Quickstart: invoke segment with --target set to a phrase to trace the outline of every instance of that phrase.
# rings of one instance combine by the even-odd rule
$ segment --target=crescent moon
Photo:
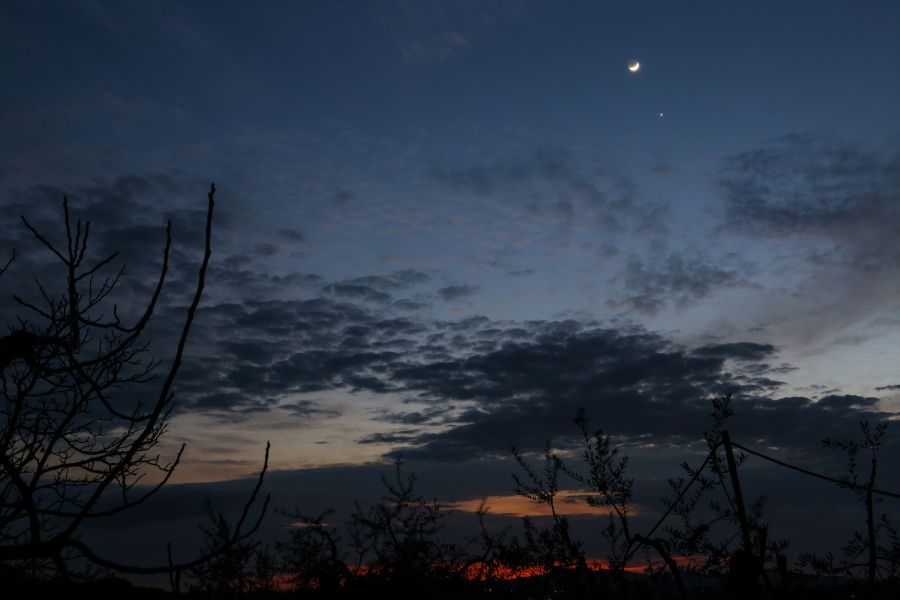
[[[641,66],[639,61],[635,60],[633,60],[629,62],[627,67],[630,72],[634,73],[638,72]]]

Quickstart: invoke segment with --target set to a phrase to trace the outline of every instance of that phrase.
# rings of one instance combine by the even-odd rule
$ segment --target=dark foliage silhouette
[[[547,568],[564,574],[570,586],[574,581],[583,591],[591,591],[601,586],[607,591],[622,591],[626,580],[624,574],[631,558],[640,548],[653,548],[671,572],[676,586],[683,597],[686,593],[680,571],[672,556],[671,546],[665,540],[641,535],[634,531],[631,522],[634,479],[627,476],[628,457],[612,444],[611,438],[600,430],[589,432],[586,412],[581,408],[577,413],[574,421],[580,433],[582,470],[550,450],[549,441],[544,456],[545,468],[543,477],[539,477],[518,451],[514,450],[514,456],[527,478],[526,482],[518,475],[514,476],[517,494],[549,506],[553,518],[552,533],[544,534],[559,540],[557,553],[546,558]],[[607,526],[601,531],[609,550],[606,559],[606,571],[602,575],[588,565],[580,541],[573,540],[569,521],[556,510],[556,497],[560,491],[559,476],[562,474],[585,491],[584,500],[589,506],[603,508],[608,515]],[[526,520],[526,540],[529,525]]]
[[[338,593],[343,586],[352,579],[354,574],[346,562],[347,558],[340,536],[326,520],[333,515],[333,510],[328,510],[317,516],[307,516],[297,512],[283,513],[295,520],[290,531],[287,542],[280,542],[277,547],[282,557],[284,573],[287,577],[286,583],[296,592],[314,590],[320,595],[327,596]]]
[[[202,293],[210,258],[215,186],[209,188],[204,253],[193,295],[166,370],[160,369],[161,361],[151,356],[145,332],[157,308],[169,269],[171,222],[166,226],[160,273],[149,299],[131,324],[122,319],[112,298],[123,277],[124,267],[107,275],[118,253],[92,260],[89,244],[92,223],[72,219],[67,198],[62,205],[65,241],[60,248],[22,216],[22,224],[55,260],[60,268],[59,280],[37,281],[34,301],[17,289],[13,298],[20,312],[0,343],[0,367],[3,376],[0,420],[0,565],[35,578],[87,576],[105,570],[132,573],[169,573],[176,588],[182,571],[198,566],[244,544],[259,525],[269,500],[262,500],[258,516],[250,517],[251,508],[260,502],[259,493],[268,460],[268,452],[256,486],[237,523],[201,555],[185,563],[172,563],[172,548],[157,566],[127,565],[96,553],[84,531],[85,523],[119,514],[147,501],[165,485],[180,461],[184,446],[168,462],[160,457],[158,448],[174,406],[173,387]],[[3,270],[14,267],[13,256]]]
[[[827,446],[847,453],[848,475],[832,481],[856,492],[867,510],[866,530],[874,529],[877,585],[866,585],[872,546],[866,534],[857,533],[845,547],[846,559],[802,555],[792,571],[786,553],[788,542],[771,537],[763,512],[763,498],[746,501],[738,471],[748,457],[731,438],[726,427],[733,415],[730,396],[712,398],[711,426],[702,433],[706,456],[700,465],[681,464],[682,476],[668,480],[672,496],[662,499],[662,510],[654,525],[646,530],[634,527],[634,480],[628,474],[628,456],[602,431],[590,432],[585,411],[579,409],[574,422],[580,433],[578,452],[555,450],[548,441],[540,469],[533,466],[527,456],[513,449],[520,471],[513,475],[516,493],[548,508],[546,519],[523,517],[520,528],[506,527],[493,530],[488,524],[489,508],[484,501],[477,512],[479,534],[460,546],[440,542],[440,522],[445,514],[437,502],[428,502],[413,492],[414,476],[403,477],[398,464],[394,480],[384,480],[386,493],[381,502],[366,509],[359,506],[341,531],[328,521],[334,514],[328,511],[312,518],[287,512],[294,522],[288,542],[280,545],[283,572],[289,576],[293,596],[361,598],[386,593],[402,597],[455,598],[507,597],[512,598],[822,598],[853,597],[896,598],[897,533],[887,515],[874,515],[872,495],[885,492],[874,488],[876,457],[886,427],[864,425],[862,442],[825,441]],[[608,523],[601,532],[609,552],[602,563],[585,555],[585,544],[560,504],[572,501],[572,483],[584,502],[602,510]],[[861,453],[872,462],[864,478],[859,469]],[[814,581],[817,572],[852,576]]]
[[[886,513],[876,513],[876,507],[884,500],[875,495],[878,456],[887,427],[886,423],[879,423],[872,427],[868,422],[860,422],[861,440],[834,440],[826,437],[822,444],[827,448],[838,450],[844,453],[846,460],[846,473],[840,477],[844,488],[855,494],[865,510],[865,532],[856,531],[841,547],[842,556],[838,557],[831,553],[820,554],[810,553],[800,556],[801,563],[812,568],[815,572],[833,575],[848,575],[865,580],[870,591],[876,589],[876,581],[896,581],[900,575],[900,539],[897,528]]]
[[[766,565],[779,564],[788,542],[770,540],[767,524],[763,520],[764,498],[758,498],[745,507],[738,481],[737,469],[746,458],[742,453],[731,457],[730,439],[725,428],[726,421],[733,415],[730,396],[712,398],[711,428],[702,433],[708,451],[707,460],[697,469],[686,463],[681,464],[683,476],[668,480],[675,497],[662,501],[676,520],[661,527],[665,535],[663,542],[670,554],[695,558],[685,570],[691,574],[724,578],[725,584],[737,596],[753,596],[761,584],[771,592],[772,584],[766,573]]]
[[[763,515],[764,500],[759,498],[745,505],[737,471],[746,458],[742,453],[732,457],[732,444],[724,424],[732,415],[729,396],[712,398],[712,426],[703,433],[708,456],[698,468],[683,462],[682,476],[668,480],[673,496],[661,499],[665,510],[654,526],[646,533],[635,531],[630,518],[634,481],[626,475],[628,460],[601,430],[589,435],[585,411],[579,410],[574,421],[581,434],[581,470],[549,447],[544,451],[544,472],[539,475],[515,449],[514,453],[524,475],[515,477],[517,493],[551,508],[551,527],[535,537],[530,521],[525,521],[528,548],[546,548],[546,573],[563,574],[567,584],[585,592],[601,589],[614,594],[627,594],[656,576],[662,576],[663,587],[654,593],[691,597],[687,576],[720,583],[726,596],[739,598],[788,594],[790,578],[785,552],[789,542],[771,539]],[[602,533],[609,551],[605,569],[590,568],[583,554],[581,541],[574,537],[569,521],[556,511],[556,500],[560,490],[560,474],[582,487],[586,504],[605,508],[609,520]],[[848,451],[850,466],[849,484],[856,483],[853,458],[860,448],[873,449],[884,430],[881,426],[859,444],[826,442]],[[879,546],[885,562],[884,571],[893,567],[895,531],[887,517],[881,515],[877,529],[884,532],[891,544]],[[625,569],[640,550],[646,559],[645,580],[638,583],[625,577]],[[846,548],[861,553],[868,539],[858,533]],[[829,554],[826,559],[805,560],[825,572],[833,559]],[[871,493],[857,488],[857,494],[871,505]]]
[[[232,538],[231,526],[223,514],[216,513],[208,498],[203,506],[209,519],[209,524],[202,528],[205,538],[203,551],[210,554],[219,548],[227,545],[227,549],[210,560],[195,567],[189,572],[195,581],[195,587],[218,594],[248,591],[252,586],[252,575],[249,571],[256,545],[251,540],[228,545],[228,541]]]
[[[298,592],[314,592],[319,595],[343,594],[352,597],[371,594],[388,594],[395,597],[441,597],[452,590],[467,586],[465,550],[457,545],[441,541],[442,521],[448,513],[434,500],[430,501],[415,492],[416,474],[404,474],[398,460],[392,479],[382,478],[385,493],[379,502],[367,507],[357,504],[351,516],[343,525],[349,543],[345,546],[339,532],[325,520],[331,516],[330,511],[314,517],[296,511],[284,513],[295,521],[288,542],[280,546],[286,573],[292,588]]]

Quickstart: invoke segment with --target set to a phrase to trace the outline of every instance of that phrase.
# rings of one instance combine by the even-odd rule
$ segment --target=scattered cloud
[[[516,210],[554,222],[559,226],[570,228],[577,223],[590,222],[608,232],[614,232],[629,227],[636,230],[652,211],[638,210],[637,188],[630,178],[602,163],[590,163],[578,159],[568,150],[556,147],[540,146],[528,155],[509,159],[459,166],[432,164],[427,173],[432,179],[445,185],[455,192],[495,202],[509,209]]]
[[[477,292],[478,288],[477,286],[467,285],[454,285],[441,288],[437,290],[437,294],[446,302],[453,302],[470,296]]]
[[[279,405],[279,409],[287,411],[293,416],[304,417],[339,417],[342,413],[338,410],[322,408],[321,403],[311,400],[299,400],[299,401],[284,403]]]
[[[891,149],[836,141],[814,134],[796,134],[777,138],[757,148],[726,158],[716,178],[724,200],[720,233],[739,234],[754,241],[756,251],[767,255],[767,270],[785,289],[762,300],[756,308],[758,320],[791,335],[794,342],[832,346],[837,341],[860,342],[871,338],[877,332],[860,328],[868,321],[896,313],[896,299],[900,293],[900,253],[896,243],[900,231],[900,154]]]
[[[469,47],[471,43],[469,39],[457,31],[441,31],[425,39],[410,43],[403,51],[403,59],[412,63],[445,62],[454,58]]]
[[[762,361],[776,353],[776,348],[770,344],[763,344],[748,342],[733,342],[704,346],[693,350],[692,353],[696,355],[703,356],[718,357],[741,361]]]
[[[346,204],[354,199],[354,194],[348,190],[342,189],[338,189],[332,196],[332,201],[340,205]]]
[[[405,269],[386,274],[378,275],[369,275],[346,280],[343,283],[351,285],[364,285],[381,290],[399,290],[408,289],[425,284],[431,280],[431,276],[424,272],[411,269]]]
[[[900,232],[900,208],[896,201],[900,188],[900,156],[895,152],[828,140],[812,134],[797,134],[778,138],[758,148],[725,159],[717,179],[726,201],[723,229],[760,237],[800,237],[810,242],[839,242],[843,248],[830,259],[850,261],[859,268],[878,267],[886,263],[900,265],[900,254],[891,244]]]
[[[371,287],[363,285],[343,283],[331,284],[324,287],[323,292],[328,295],[339,297],[368,301],[378,303],[386,303],[392,301],[392,296],[388,293],[379,291]]]
[[[687,258],[680,254],[670,254],[663,261],[652,263],[643,261],[637,258],[630,258],[621,272],[612,281],[621,281],[625,289],[625,298],[610,301],[610,305],[617,308],[628,308],[638,312],[653,315],[670,304],[680,308],[685,307],[723,289],[734,287],[742,287],[751,285],[745,277],[745,273],[741,270],[713,264],[699,257]]]
[[[302,244],[306,239],[303,233],[297,229],[287,228],[281,228],[276,233],[277,239],[280,241],[291,244]]]

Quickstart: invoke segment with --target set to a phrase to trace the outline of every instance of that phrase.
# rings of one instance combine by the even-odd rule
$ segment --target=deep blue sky
[[[109,232],[105,244],[125,247],[134,278],[149,274],[162,215],[176,215],[176,237],[190,249],[209,180],[221,189],[212,286],[198,325],[171,440],[190,442],[180,481],[217,480],[253,471],[264,439],[273,439],[273,462],[279,470],[383,460],[398,450],[414,460],[462,463],[473,456],[504,457],[510,444],[540,446],[545,438],[565,435],[573,408],[585,404],[600,426],[624,439],[689,444],[704,428],[709,394],[736,391],[739,421],[753,437],[782,447],[813,448],[824,435],[846,432],[859,418],[887,419],[900,405],[894,390],[900,333],[900,37],[900,6],[895,2],[409,2],[204,3],[20,2],[0,11],[0,200],[4,205],[5,247],[27,248],[15,228],[20,211],[50,225],[62,194]],[[509,486],[474,477],[460,497],[499,493]],[[42,258],[24,252],[21,277]],[[642,62],[638,74],[626,70],[630,58]],[[190,251],[178,268],[191,273]]]

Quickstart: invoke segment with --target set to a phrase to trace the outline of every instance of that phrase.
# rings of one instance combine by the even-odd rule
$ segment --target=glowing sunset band
[[[445,505],[449,509],[464,512],[478,512],[483,500],[486,501],[489,514],[502,516],[529,517],[551,516],[550,508],[545,504],[541,504],[518,495],[498,495],[460,501]],[[601,506],[591,506],[585,501],[588,495],[583,492],[575,490],[561,490],[557,496],[556,510],[557,514],[569,516],[586,515],[607,515],[612,512],[609,508]],[[629,515],[636,515],[640,512],[637,505],[628,505]]]
[[[552,566],[537,564],[513,566],[506,563],[493,561],[486,561],[469,564],[460,562],[435,563],[435,566],[446,572],[455,572],[462,575],[470,581],[512,581],[517,579],[544,576],[553,572],[578,570],[577,562],[566,563],[556,562]],[[381,568],[362,565],[346,565],[346,576],[340,577],[340,588],[348,584],[348,577],[355,578],[378,577],[382,572]],[[296,581],[291,574],[279,573],[274,577],[277,590],[286,591],[293,589],[317,589],[321,583],[314,579],[296,588]],[[663,567],[664,563],[657,559],[649,563],[633,564],[625,567],[624,571],[632,573],[645,573],[652,569]],[[608,562],[603,559],[587,558],[584,565],[593,572],[606,571],[610,569]],[[703,563],[704,557],[679,556],[673,557],[678,566],[682,568]]]

